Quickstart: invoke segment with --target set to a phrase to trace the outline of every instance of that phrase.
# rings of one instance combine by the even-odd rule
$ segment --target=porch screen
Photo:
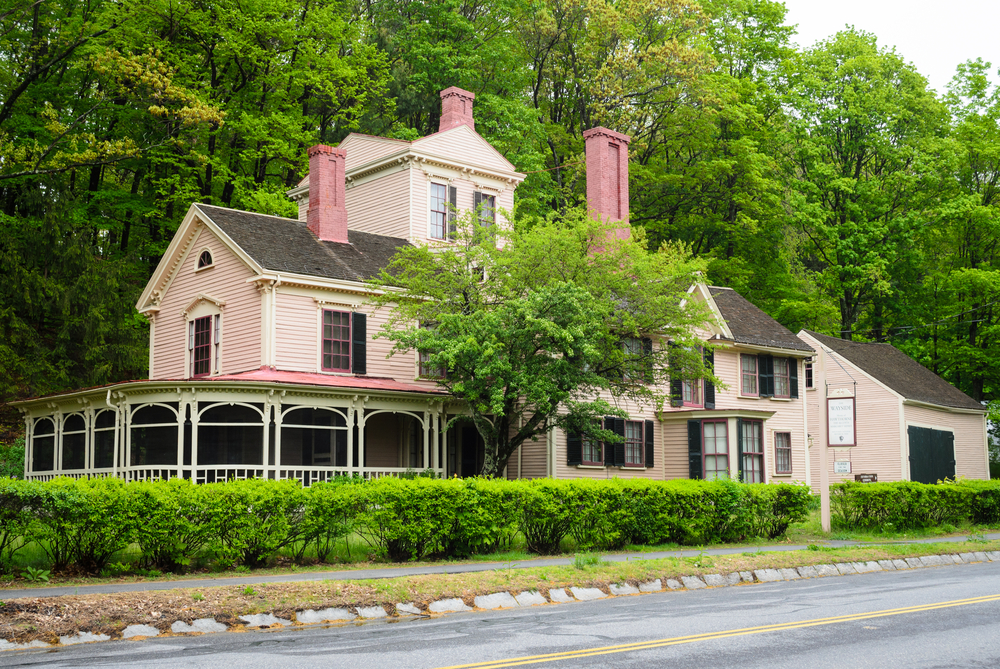
[[[338,412],[327,409],[299,408],[286,412],[282,420],[280,465],[285,466],[308,466],[347,467],[347,426],[345,418]]]
[[[114,464],[114,453],[116,420],[115,411],[106,410],[99,413],[95,418],[93,437],[94,442],[93,451],[94,462],[92,467],[99,468],[111,468]]]
[[[199,420],[197,435],[197,465],[263,465],[263,417],[262,410],[252,406],[227,403],[213,406],[202,411]]]
[[[63,427],[62,444],[62,470],[83,470],[86,466],[86,423],[84,417],[78,413],[66,417]]]
[[[55,445],[55,434],[54,423],[49,418],[44,418],[37,421],[34,426],[32,440],[32,452],[31,471],[36,472],[50,471],[54,469]]]
[[[163,465],[176,465],[178,446],[178,421],[175,409],[164,405],[151,405],[139,409],[133,413],[130,423],[130,466]]]

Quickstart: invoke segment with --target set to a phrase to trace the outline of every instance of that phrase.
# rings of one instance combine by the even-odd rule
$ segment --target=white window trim
[[[204,247],[197,252],[194,259],[195,268],[194,272],[197,273],[216,267],[216,256],[210,247]],[[206,251],[210,254],[212,261],[211,263],[203,267],[198,266],[201,256]]]
[[[225,327],[223,311],[219,303],[210,298],[204,299],[200,296],[184,313],[185,319],[185,378],[194,378],[193,371],[193,322],[199,318],[208,316],[212,317],[212,326],[210,330],[212,338],[211,343],[211,370],[207,377],[221,375],[221,364],[224,345]],[[213,306],[204,306],[208,304]]]

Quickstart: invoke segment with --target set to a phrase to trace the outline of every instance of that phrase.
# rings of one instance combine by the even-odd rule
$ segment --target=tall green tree
[[[649,406],[661,406],[668,398],[670,374],[682,369],[685,379],[707,376],[693,328],[706,322],[707,314],[693,304],[680,306],[700,264],[691,260],[681,248],[666,246],[650,254],[640,228],[628,241],[609,238],[610,226],[593,221],[582,207],[529,225],[522,223],[509,232],[481,229],[467,218],[459,244],[440,250],[412,246],[402,249],[372,287],[382,291],[375,304],[390,311],[382,336],[393,343],[395,352],[417,350],[439,385],[467,404],[472,421],[485,442],[484,476],[501,476],[509,458],[524,441],[537,439],[555,425],[603,440],[615,440],[616,436],[598,428],[601,415],[625,415],[608,400],[629,398]],[[654,345],[640,345],[648,337]]]
[[[904,288],[897,279],[915,246],[914,230],[926,201],[924,152],[929,139],[944,133],[945,110],[919,73],[892,50],[878,47],[875,36],[849,28],[787,63],[788,140],[793,157],[791,206],[799,229],[808,238],[807,261],[822,288],[839,303],[839,335],[851,340],[864,319],[872,336],[879,337],[886,331],[886,300]]]

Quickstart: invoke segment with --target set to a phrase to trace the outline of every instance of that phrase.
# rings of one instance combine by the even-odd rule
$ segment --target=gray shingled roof
[[[811,336],[871,376],[907,399],[949,407],[985,410],[982,405],[890,344],[854,342],[806,331]]]
[[[265,269],[277,272],[287,272],[348,281],[364,281],[373,277],[385,266],[398,248],[409,245],[408,240],[352,230],[348,232],[348,244],[318,240],[301,221],[202,204],[196,204],[198,209],[229,236],[239,247]]]
[[[814,350],[793,333],[732,289],[724,287],[708,286],[714,300],[733,335],[734,341],[740,343],[809,352]]]

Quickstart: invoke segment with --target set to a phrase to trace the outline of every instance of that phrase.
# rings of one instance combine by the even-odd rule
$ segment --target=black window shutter
[[[773,357],[768,354],[758,354],[758,386],[759,396],[764,397],[772,397],[774,393],[773,364]]]
[[[738,480],[742,482],[743,480],[743,432],[742,428],[743,424],[743,420],[738,418],[736,422],[737,440],[737,451],[736,455],[737,459],[737,471]]]
[[[643,378],[646,383],[653,383],[653,360],[652,356],[653,348],[653,343],[651,338],[645,337],[641,339],[643,355],[643,359],[642,363],[643,369]]]
[[[673,407],[679,407],[683,406],[683,397],[682,378],[675,355],[670,355],[669,363],[670,367],[670,405]],[[670,342],[669,344],[670,350],[671,354],[678,348],[677,344]]]
[[[353,350],[352,361],[352,372],[355,374],[367,374],[366,363],[367,335],[366,330],[366,314],[356,312],[352,314],[352,346]]]
[[[715,409],[715,385],[705,378],[704,383],[704,407],[708,410]],[[714,371],[714,350],[709,348],[704,350],[704,360],[706,368],[710,371]]]
[[[605,466],[615,466],[614,456],[615,458],[615,445],[610,442],[603,442],[604,460]],[[614,431],[614,425],[615,417],[609,416],[604,418],[604,429]]]
[[[478,192],[473,192],[473,205],[475,220],[481,222],[482,222],[483,213],[480,208],[482,204],[484,198],[482,193]]]
[[[798,370],[799,360],[796,358],[789,358],[788,362],[790,378],[790,398],[794,399],[798,399]]]
[[[646,420],[644,427],[645,455],[645,467],[654,467],[654,452],[655,448],[654,441],[654,425],[652,420]]]
[[[702,423],[698,420],[688,420],[689,471],[689,478],[694,479],[703,479],[702,458]]]
[[[625,420],[620,418],[614,418],[614,432],[619,438],[618,442],[614,445],[614,466],[620,466],[625,464],[625,444],[624,440],[625,430]]]
[[[567,465],[572,466],[582,464],[582,436],[578,433],[569,432],[567,435]]]
[[[453,239],[457,231],[457,225],[456,221],[457,215],[457,188],[454,186],[449,186],[449,203],[450,205],[448,215],[448,231],[449,239]]]

